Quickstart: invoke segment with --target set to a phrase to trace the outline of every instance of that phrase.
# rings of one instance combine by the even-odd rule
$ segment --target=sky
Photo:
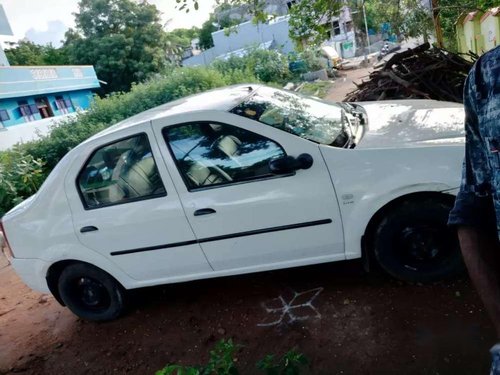
[[[0,36],[0,41],[17,41],[26,37],[30,40],[39,44],[46,44],[50,42],[55,46],[59,46],[66,30],[74,25],[74,18],[72,14],[77,11],[78,0],[0,0],[8,17],[14,36]],[[193,26],[200,26],[207,19],[215,4],[215,0],[201,0],[199,11],[192,10],[187,14],[176,9],[176,0],[148,0],[152,4],[156,5],[162,14],[162,21],[166,26],[166,30],[172,30],[176,28],[189,28]]]

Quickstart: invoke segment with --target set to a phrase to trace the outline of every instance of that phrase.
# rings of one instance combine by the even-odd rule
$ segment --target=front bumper
[[[44,293],[50,293],[47,283],[45,278],[49,263],[39,259],[33,259],[13,258],[11,260],[11,264],[15,271],[26,285],[32,289]]]

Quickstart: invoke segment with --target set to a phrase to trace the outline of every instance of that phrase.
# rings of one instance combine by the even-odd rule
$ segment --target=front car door
[[[65,188],[71,208],[76,235],[82,244],[114,262],[134,279],[150,284],[167,282],[171,279],[189,279],[212,272],[187,220],[175,189],[161,157],[154,135],[153,136],[149,122],[129,129],[119,135],[111,134],[91,143],[74,163],[65,180]]]
[[[344,259],[343,233],[339,209],[331,179],[317,144],[237,115],[218,111],[203,111],[189,114],[189,122],[185,115],[153,120],[152,125],[165,161],[168,167],[189,221],[204,252],[215,271],[246,272]],[[278,176],[269,172],[269,160],[287,155],[297,156],[303,153],[309,153],[314,161],[312,168]]]

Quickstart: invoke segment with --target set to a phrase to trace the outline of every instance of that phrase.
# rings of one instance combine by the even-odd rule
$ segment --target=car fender
[[[137,280],[134,279],[122,270],[115,264],[97,252],[82,245],[77,243],[73,244],[58,244],[44,251],[42,258],[46,265],[42,271],[43,272],[42,277],[45,278],[51,266],[57,263],[65,261],[75,261],[88,263],[105,271],[115,278],[125,289],[131,289],[137,286]]]
[[[411,196],[417,193],[441,193],[453,196],[451,192],[453,188],[443,183],[424,183],[398,187],[385,193],[376,195],[366,195],[360,198],[356,206],[352,209],[347,217],[344,217],[346,259],[353,259],[361,257],[362,253],[362,248],[361,239],[365,234],[369,224],[373,217],[383,208],[392,202],[407,196]]]

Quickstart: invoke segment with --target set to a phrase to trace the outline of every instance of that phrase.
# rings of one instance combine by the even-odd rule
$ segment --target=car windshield
[[[338,105],[334,103],[328,103],[309,97],[271,88],[261,87],[252,95],[232,110],[231,112],[263,123],[317,143],[343,147],[348,141],[349,135],[346,130],[344,110]]]

